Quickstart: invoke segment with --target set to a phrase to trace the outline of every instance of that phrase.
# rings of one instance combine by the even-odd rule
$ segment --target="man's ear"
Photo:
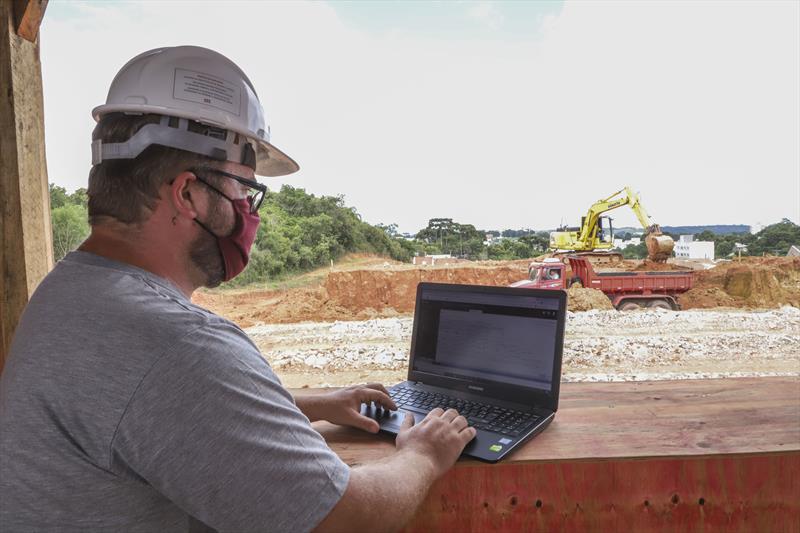
[[[196,190],[195,185],[197,181],[195,174],[189,171],[183,171],[177,175],[168,185],[169,187],[167,200],[169,201],[177,214],[190,220],[196,218],[198,214],[197,196],[192,194],[192,190]]]

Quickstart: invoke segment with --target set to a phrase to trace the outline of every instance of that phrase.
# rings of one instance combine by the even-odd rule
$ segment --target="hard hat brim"
[[[262,140],[257,140],[258,146],[255,174],[268,177],[277,177],[291,174],[299,170],[299,165],[290,157],[272,144]]]

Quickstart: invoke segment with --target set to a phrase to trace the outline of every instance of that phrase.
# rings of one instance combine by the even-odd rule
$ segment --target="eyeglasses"
[[[197,179],[205,185],[230,201],[234,200],[204,179],[198,174],[207,173],[218,174],[236,181],[248,187],[247,199],[250,206],[250,213],[256,213],[263,201],[267,188],[266,186],[256,181],[239,176],[214,168],[191,168],[190,171],[196,175]]]

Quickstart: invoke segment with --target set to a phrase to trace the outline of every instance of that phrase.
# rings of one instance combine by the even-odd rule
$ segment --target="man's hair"
[[[97,225],[105,219],[110,218],[125,224],[136,225],[145,222],[155,208],[158,200],[160,187],[171,180],[179,173],[190,168],[219,162],[204,156],[181,150],[152,144],[134,159],[120,159],[106,160],[92,167],[89,175],[88,192],[88,212],[90,225]],[[103,117],[93,131],[92,140],[100,140],[104,143],[114,143],[125,142],[143,126],[160,121],[161,115],[149,114],[132,116],[121,113],[112,113]]]

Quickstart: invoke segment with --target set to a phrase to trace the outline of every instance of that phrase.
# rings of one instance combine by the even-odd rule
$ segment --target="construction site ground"
[[[571,289],[564,350],[563,381],[615,381],[800,375],[800,258],[747,258],[737,262],[672,262],[657,267],[630,260],[615,268],[626,270],[695,268],[695,288],[680,297],[681,311],[645,310],[622,313],[612,309],[607,296],[593,289]],[[197,292],[195,302],[238,323],[252,338],[287,387],[312,387],[377,381],[389,384],[404,380],[408,360],[416,286],[420,280],[505,286],[526,277],[529,260],[468,262],[439,266],[418,267],[369,256],[350,256],[336,265],[265,287]]]

